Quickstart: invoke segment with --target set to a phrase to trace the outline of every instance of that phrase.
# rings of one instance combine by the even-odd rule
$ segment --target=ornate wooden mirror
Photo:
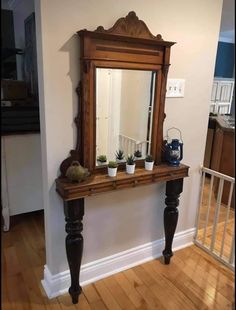
[[[140,161],[136,161],[137,166],[142,165],[145,154],[151,154],[155,160],[156,165],[160,164],[162,160],[161,150],[163,141],[164,106],[166,87],[166,82],[170,56],[170,47],[175,43],[162,40],[160,33],[156,36],[152,35],[145,23],[136,16],[135,12],[131,12],[124,18],[120,18],[111,29],[106,30],[101,26],[94,31],[83,30],[79,31],[81,54],[81,81],[78,88],[79,100],[79,109],[76,123],[78,130],[78,139],[76,149],[71,152],[71,157],[64,161],[60,168],[63,176],[67,168],[73,160],[77,160],[92,173],[101,173],[106,169],[97,163],[97,157],[102,154],[106,155],[108,160],[113,160],[117,149],[122,149],[126,155],[140,149],[142,155]]]

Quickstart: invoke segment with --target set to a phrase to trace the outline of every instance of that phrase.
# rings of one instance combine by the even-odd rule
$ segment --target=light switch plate
[[[169,79],[167,80],[166,97],[184,97],[185,80],[183,79]]]

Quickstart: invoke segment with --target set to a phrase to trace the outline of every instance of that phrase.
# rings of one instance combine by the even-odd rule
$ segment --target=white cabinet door
[[[2,156],[2,163],[4,166],[4,173],[2,176],[3,187],[2,185],[2,194],[5,198],[1,202],[7,204],[10,215],[14,215],[43,209],[42,173],[41,150],[40,134],[26,134],[24,135],[14,135],[2,137],[2,145],[4,149],[4,156]]]
[[[234,88],[234,80],[232,79],[229,80],[225,79],[215,78],[213,83],[211,97],[211,102],[210,111],[215,113],[224,114],[230,113],[233,94]]]
[[[218,101],[227,103],[231,103],[233,92],[234,82],[232,81],[222,81],[218,83],[218,94],[219,92],[218,99],[219,97]]]
[[[216,81],[214,81],[213,84],[211,96],[211,101],[215,102],[217,99],[216,100],[218,86],[218,82]]]

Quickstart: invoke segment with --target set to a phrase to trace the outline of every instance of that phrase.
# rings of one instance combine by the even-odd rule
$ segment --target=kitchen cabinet
[[[223,116],[219,116],[215,119],[216,125],[215,123],[215,128],[213,142],[210,167],[211,169],[227,175],[233,177],[236,175],[234,170],[235,163],[234,136],[235,132],[234,127],[227,122]],[[223,192],[222,198],[222,202],[227,205],[228,201],[230,186],[230,182],[225,182]],[[231,203],[231,207],[234,208],[234,195]],[[215,192],[217,195],[218,188],[218,184],[216,184],[215,188]]]

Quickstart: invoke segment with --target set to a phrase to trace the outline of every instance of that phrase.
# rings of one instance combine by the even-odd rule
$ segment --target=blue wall
[[[232,43],[218,42],[217,56],[216,58],[215,71],[214,76],[217,77],[229,78],[233,78],[234,72],[234,43]]]

